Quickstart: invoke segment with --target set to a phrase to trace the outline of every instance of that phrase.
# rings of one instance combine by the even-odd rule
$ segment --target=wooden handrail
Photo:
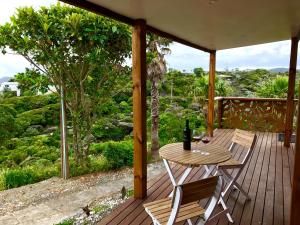
[[[284,132],[286,111],[286,105],[287,99],[279,98],[261,98],[233,97],[215,97],[214,99],[218,104],[218,108],[217,112],[218,124],[219,128],[236,128],[250,130],[266,131],[277,132]],[[295,106],[298,102],[298,99],[294,99]]]
[[[251,101],[287,101],[287,99],[281,98],[267,98],[251,97],[215,97],[214,99],[215,101],[222,100],[234,100]],[[298,101],[298,99],[294,99],[294,101]]]

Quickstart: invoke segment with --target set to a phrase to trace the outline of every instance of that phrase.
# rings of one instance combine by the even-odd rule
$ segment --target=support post
[[[292,193],[291,204],[290,221],[290,225],[297,225],[299,224],[300,206],[300,103],[300,84],[299,86],[299,90],[298,109],[297,119],[296,140],[295,148],[294,161],[293,177],[292,182]]]
[[[60,123],[61,143],[61,175],[63,179],[68,179],[69,177],[69,162],[67,136],[67,124],[66,113],[66,109],[65,94],[64,89],[61,85],[60,96],[60,105],[61,103],[60,112]]]
[[[298,43],[298,39],[299,38],[295,37],[291,39],[291,44],[290,63],[289,74],[288,89],[286,105],[285,129],[284,146],[286,147],[290,147],[290,141],[292,133],[293,124],[294,104],[294,99],[295,83],[297,64],[297,59]]]
[[[222,124],[223,110],[223,98],[219,98],[218,101],[218,128],[222,128]]]
[[[132,69],[133,91],[133,108],[134,140],[134,197],[142,199],[146,197],[147,193],[147,148],[146,144],[147,140],[146,129],[146,24],[145,20],[136,20],[133,27],[132,42]]]
[[[209,84],[208,103],[208,114],[207,119],[208,123],[207,132],[210,137],[214,136],[213,135],[214,123],[214,103],[215,81],[216,63],[216,51],[214,51],[210,53],[209,75]]]

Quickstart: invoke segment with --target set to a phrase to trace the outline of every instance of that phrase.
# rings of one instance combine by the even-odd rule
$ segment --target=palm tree
[[[152,121],[151,132],[151,149],[152,155],[155,159],[158,155],[159,143],[158,131],[159,123],[159,91],[158,87],[159,83],[162,79],[167,70],[166,62],[164,56],[170,53],[170,49],[168,47],[171,42],[170,40],[163,38],[153,34],[149,34],[148,38],[147,55],[147,70],[148,78],[151,82],[151,117]]]

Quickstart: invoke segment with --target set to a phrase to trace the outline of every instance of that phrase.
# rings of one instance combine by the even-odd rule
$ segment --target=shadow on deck
[[[251,201],[245,201],[245,197],[237,191],[233,191],[224,198],[236,224],[246,225],[250,224],[279,225],[289,225],[289,218],[291,191],[291,182],[294,152],[294,144],[289,149],[284,147],[282,142],[277,142],[277,135],[274,133],[269,133],[257,132],[258,138],[253,154],[238,180],[238,181],[251,197]],[[120,224],[125,225],[152,224],[151,218],[148,216],[143,207],[144,203],[167,197],[172,190],[171,181],[166,173],[161,176],[148,182],[147,198],[143,200],[134,199],[132,198],[121,205],[99,223],[101,225],[107,224],[114,225]],[[215,136],[212,140],[212,142],[229,147],[234,130],[222,129],[215,130]],[[200,167],[193,169],[186,182],[197,180],[204,174],[204,169]],[[182,166],[174,164],[172,169],[176,177],[180,177],[185,168]],[[239,159],[242,155],[241,149],[235,149],[234,153],[234,158]],[[229,224],[226,217],[219,220],[216,224]]]

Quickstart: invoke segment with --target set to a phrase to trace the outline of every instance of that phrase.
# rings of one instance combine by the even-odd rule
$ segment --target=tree
[[[158,132],[159,122],[159,91],[158,87],[159,83],[163,78],[163,76],[166,72],[167,68],[166,66],[166,62],[164,58],[165,55],[170,53],[170,49],[168,47],[171,42],[170,40],[163,38],[153,34],[148,34],[148,43],[147,50],[148,48],[147,57],[147,70],[148,78],[151,82],[151,117],[152,121],[151,132],[151,149],[153,157],[155,158],[158,156],[159,142]]]
[[[265,81],[260,84],[256,89],[256,94],[258,97],[273,98],[285,98],[287,97],[288,87],[288,76],[280,75],[282,76],[277,76],[276,78]],[[298,86],[296,83],[295,90],[295,95],[298,96]]]
[[[206,74],[204,70],[202,70],[204,69],[200,67],[198,68],[194,68],[193,73],[194,71],[194,73],[197,77],[201,77],[205,75]]]
[[[5,54],[8,48],[21,55],[27,60],[40,72],[49,78],[59,93],[63,90],[65,96],[67,108],[69,111],[73,129],[73,149],[76,163],[85,163],[88,156],[91,137],[91,129],[97,113],[97,107],[114,91],[115,83],[122,82],[121,75],[128,75],[128,68],[124,68],[122,65],[130,53],[131,47],[131,35],[129,27],[104,17],[74,7],[62,6],[59,4],[47,8],[42,6],[39,10],[35,10],[31,7],[19,8],[14,16],[12,16],[10,22],[0,27],[0,46]]]
[[[42,73],[38,70],[34,68],[32,69],[26,68],[24,73],[17,73],[12,80],[19,83],[18,87],[20,88],[22,96],[23,95],[35,95],[39,93],[45,94],[49,89],[49,85],[51,84],[49,77]]]

